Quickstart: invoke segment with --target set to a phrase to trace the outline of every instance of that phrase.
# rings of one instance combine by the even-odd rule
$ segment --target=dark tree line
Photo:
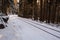
[[[37,4],[37,0],[27,0],[23,1],[25,0],[20,0],[19,6],[20,4],[19,9],[19,14],[17,15],[19,15],[26,18],[34,18],[34,20],[38,20],[38,19],[43,22],[46,21],[46,23],[60,23],[60,0],[46,0],[42,1],[44,0],[38,0],[40,1],[40,5]]]
[[[12,8],[13,4],[12,6],[13,2],[14,4],[13,0],[0,0],[0,5],[1,3],[0,7],[0,11],[5,14],[7,15],[7,9],[10,5]]]

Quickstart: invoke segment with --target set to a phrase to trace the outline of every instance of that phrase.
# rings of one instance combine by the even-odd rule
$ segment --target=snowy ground
[[[58,29],[54,27],[47,25],[43,23],[39,23],[28,19],[17,17],[17,15],[9,15],[9,20],[7,25],[9,26],[4,29],[0,29],[0,40],[60,40],[60,29]],[[43,27],[43,25],[45,26],[47,27]],[[39,24],[41,25],[36,25]]]

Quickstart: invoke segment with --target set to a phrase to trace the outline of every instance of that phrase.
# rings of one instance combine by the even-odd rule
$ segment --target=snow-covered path
[[[5,28],[5,29],[0,29],[0,40],[60,40],[60,30],[59,29],[56,29],[56,30],[58,30],[59,32],[58,32],[45,28],[39,25],[37,25],[30,22],[27,22],[27,19],[21,18],[16,16],[16,15],[10,15],[9,17],[10,17],[8,22],[8,27]],[[39,29],[34,26],[36,26],[43,29],[43,30]],[[51,27],[51,28],[53,28]],[[51,34],[51,33],[53,33]],[[55,34],[53,35],[53,34]],[[28,21],[29,21],[29,20]],[[55,28],[54,29],[55,29]],[[45,30],[45,31],[44,30]],[[47,31],[47,32],[46,32]],[[55,36],[54,36],[55,35]]]

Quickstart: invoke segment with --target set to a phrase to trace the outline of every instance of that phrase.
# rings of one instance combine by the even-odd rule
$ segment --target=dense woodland
[[[19,12],[16,13],[21,17],[30,18],[32,18],[30,19],[34,18],[34,20],[39,20],[43,22],[46,21],[46,23],[56,23],[56,24],[60,23],[60,0],[19,0]],[[11,0],[0,0],[0,11],[1,11],[6,14],[7,14],[7,10],[10,6],[11,7],[14,9],[15,8],[11,5],[13,4],[14,5],[13,1]],[[12,2],[9,2],[10,1]],[[15,11],[14,10],[14,12],[15,12]]]
[[[43,22],[46,21],[46,23],[60,23],[60,0],[37,0],[39,1],[35,0],[20,0],[19,6],[20,4],[19,9],[19,16],[27,18],[34,18],[34,20],[39,20]]]
[[[0,0],[0,12],[1,12],[7,15],[7,12],[9,7],[13,8],[13,4],[14,4],[13,0]]]

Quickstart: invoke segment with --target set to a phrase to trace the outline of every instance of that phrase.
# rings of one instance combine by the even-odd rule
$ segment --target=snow
[[[47,25],[43,23],[40,23],[35,21],[33,21],[29,19],[19,17],[17,15],[9,15],[9,20],[7,25],[9,26],[4,29],[0,29],[0,40],[60,40],[60,38],[58,38],[46,32],[45,31],[47,31],[53,34],[56,35],[60,37],[60,33],[55,31],[45,28],[41,26],[40,25],[43,25],[48,27],[60,31],[60,29],[51,26],[49,25]],[[38,27],[41,28],[41,29],[39,29],[33,26],[34,25]],[[37,24],[34,24],[34,23],[37,23]],[[37,24],[40,24],[40,25],[37,25]],[[33,22],[33,23],[31,23],[31,22]],[[30,23],[29,25],[28,23]],[[43,29],[42,31],[41,29]],[[43,30],[45,30],[44,32]],[[28,21],[31,21],[31,22]],[[30,24],[33,24],[33,25]]]
[[[60,28],[59,30],[60,25],[59,27],[51,26],[52,25],[54,24],[52,24],[50,25],[46,23],[38,21],[37,22],[31,19],[21,18],[19,19],[22,19],[27,20],[37,24],[43,25],[50,28],[60,31]],[[56,25],[56,24],[55,23],[55,25]]]

